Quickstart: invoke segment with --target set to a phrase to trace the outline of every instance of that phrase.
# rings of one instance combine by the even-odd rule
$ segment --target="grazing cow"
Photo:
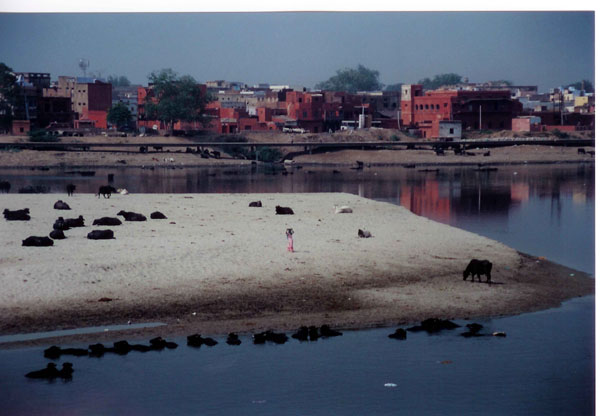
[[[262,207],[262,203],[259,199],[259,201],[254,201],[249,203],[249,207]]]
[[[54,244],[52,239],[46,236],[41,237],[37,236],[31,236],[22,241],[22,246],[31,246],[40,247],[53,246],[53,243]]]
[[[158,211],[157,211],[150,213],[150,218],[153,219],[167,219],[167,217],[162,213]]]
[[[116,214],[124,217],[126,221],[146,221],[147,219],[144,215],[137,213],[121,210]]]
[[[117,191],[114,187],[107,185],[105,186],[100,186],[99,190],[97,194],[98,198],[99,198],[101,194],[102,194],[104,198],[110,198],[110,197],[112,193],[116,193]]]
[[[49,234],[50,238],[51,238],[55,240],[65,239],[66,237],[64,234],[63,230],[54,230]]]
[[[48,363],[46,368],[40,370],[29,372],[24,376],[28,378],[41,379],[53,379],[59,377],[59,371],[56,367],[56,363]]]
[[[54,205],[54,209],[61,210],[69,210],[71,209],[69,205],[61,200],[58,200]]]
[[[122,224],[122,223],[118,218],[108,217],[103,217],[99,219],[95,219],[93,222],[93,225],[108,226],[117,226]]]
[[[487,260],[482,260],[472,259],[463,273],[463,280],[466,280],[470,273],[473,282],[476,273],[478,277],[480,283],[481,281],[481,275],[483,274],[487,276],[487,283],[491,283],[491,275],[492,263]]]
[[[371,233],[369,231],[365,230],[364,231],[360,229],[358,231],[358,236],[361,238],[368,238],[372,237]]]
[[[29,221],[31,218],[29,214],[29,208],[25,208],[25,209],[16,210],[12,211],[7,209],[4,209],[3,214],[6,220],[9,221]]]
[[[11,184],[7,181],[0,181],[0,192],[5,193],[9,193],[11,186]]]
[[[114,234],[112,230],[95,230],[87,234],[87,238],[90,239],[94,240],[109,239],[114,239]]]
[[[276,208],[276,215],[293,215],[294,213],[292,209],[288,207],[282,207],[278,205],[274,208]]]
[[[65,219],[64,222],[67,227],[74,228],[79,227],[83,227],[85,226],[84,221],[84,219],[81,214],[78,218],[74,219]]]
[[[76,188],[77,187],[73,184],[68,184],[66,187],[67,192],[68,196],[72,196]]]

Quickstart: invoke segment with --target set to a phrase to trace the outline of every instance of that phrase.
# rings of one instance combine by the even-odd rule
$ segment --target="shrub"
[[[59,142],[60,138],[46,131],[46,130],[40,129],[41,130],[36,130],[30,131],[28,134],[30,143],[31,142]]]
[[[551,133],[555,136],[562,139],[569,137],[569,135],[568,134],[557,129],[553,129]]]
[[[262,147],[257,150],[257,157],[259,161],[266,162],[274,162],[282,158],[282,154],[280,150],[276,148],[266,147]]]

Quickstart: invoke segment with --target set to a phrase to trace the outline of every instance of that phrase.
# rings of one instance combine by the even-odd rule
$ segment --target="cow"
[[[71,209],[69,205],[61,200],[59,200],[54,204],[53,208],[59,210],[69,210]]]
[[[144,215],[137,213],[121,210],[116,214],[124,217],[126,221],[146,221],[147,219]]]
[[[6,220],[9,221],[29,221],[31,218],[29,214],[29,208],[25,208],[25,209],[16,210],[12,211],[7,209],[4,209],[3,214]]]
[[[492,263],[487,260],[482,260],[472,259],[463,273],[463,280],[466,280],[469,275],[471,275],[473,283],[475,274],[478,276],[479,282],[481,282],[481,275],[483,274],[487,276],[487,283],[491,283],[491,275]]]
[[[96,194],[100,199],[100,195],[103,195],[104,198],[110,198],[110,197],[112,193],[116,193],[117,191],[114,187],[107,185],[105,186],[100,186],[99,189],[98,193]]]
[[[288,207],[282,207],[278,205],[274,208],[276,209],[276,215],[293,215],[294,213],[292,209]]]
[[[74,219],[65,219],[64,221],[66,226],[72,228],[79,227],[83,227],[85,226],[84,222],[84,218],[80,215],[78,218]]]
[[[157,211],[150,213],[150,218],[153,219],[167,219],[167,217],[162,213],[158,211]]]
[[[63,230],[54,230],[50,232],[49,236],[54,240],[65,239],[66,237],[64,234]]]
[[[77,187],[73,184],[68,184],[66,187],[66,189],[68,196],[72,196],[76,188]]]
[[[11,186],[11,184],[7,181],[0,181],[0,192],[5,193],[9,193]]]
[[[108,217],[103,217],[99,219],[95,219],[93,222],[93,225],[108,226],[117,226],[122,224],[122,223],[118,218]]]
[[[259,199],[259,201],[254,201],[249,203],[249,207],[262,207],[262,203]]]
[[[114,239],[114,234],[112,230],[95,230],[87,234],[87,238],[90,239],[94,240],[107,239]]]
[[[22,246],[34,246],[38,247],[53,246],[53,240],[50,238],[45,236],[41,237],[37,236],[31,236],[22,241]]]

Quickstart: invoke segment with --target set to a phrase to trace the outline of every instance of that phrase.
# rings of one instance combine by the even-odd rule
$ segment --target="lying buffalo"
[[[116,214],[124,217],[126,221],[146,221],[147,219],[144,215],[137,213],[121,210]]]
[[[150,218],[153,219],[167,219],[167,217],[162,213],[158,211],[157,211],[150,213]]]
[[[249,203],[249,207],[262,207],[262,203],[259,199],[259,201],[254,201]]]
[[[65,239],[66,237],[64,234],[63,230],[54,230],[49,234],[50,238],[51,238],[55,240],[61,239]]]
[[[53,246],[54,242],[53,241],[50,237],[45,236],[41,237],[37,236],[31,236],[22,241],[22,246],[34,246],[38,247],[47,246]]]
[[[13,211],[6,209],[4,209],[3,214],[6,220],[9,221],[29,221],[31,218],[29,214],[29,208],[24,208],[26,209],[14,210]]]
[[[87,238],[90,239],[95,240],[108,239],[112,239],[114,238],[114,234],[112,230],[95,230],[87,234]]]
[[[122,224],[122,223],[118,218],[108,217],[101,217],[103,218],[96,219],[93,221],[93,225],[108,226],[117,226]]]
[[[96,194],[98,197],[99,198],[101,194],[104,198],[110,198],[111,194],[113,193],[117,193],[117,191],[114,187],[107,185],[105,186],[100,186],[97,194]]]
[[[61,200],[58,200],[54,205],[54,209],[61,210],[69,210],[71,209],[69,205]]]
[[[78,218],[74,219],[65,219],[64,221],[66,226],[72,228],[79,227],[83,227],[85,226],[84,222],[84,218],[80,215]]]
[[[288,207],[282,207],[278,205],[276,207],[276,214],[279,215],[293,215],[294,213],[292,209]]]
[[[55,230],[59,230],[63,231],[71,229],[70,228],[66,223],[63,217],[59,217],[55,222],[53,225],[53,229]]]
[[[463,273],[463,280],[466,280],[470,274],[473,282],[476,273],[478,277],[480,283],[482,274],[487,277],[487,283],[491,283],[491,275],[492,263],[487,260],[482,260],[472,259]]]

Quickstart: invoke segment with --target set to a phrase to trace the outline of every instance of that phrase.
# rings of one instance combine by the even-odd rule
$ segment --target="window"
[[[450,134],[454,134],[454,128],[450,128],[449,131]]]
[[[303,113],[303,117],[307,117],[307,112],[305,111],[303,111],[302,115]]]
[[[439,104],[436,104],[436,109],[439,110],[440,108]]]
[[[429,105],[427,104],[425,104],[425,109],[428,110],[429,109]]]

